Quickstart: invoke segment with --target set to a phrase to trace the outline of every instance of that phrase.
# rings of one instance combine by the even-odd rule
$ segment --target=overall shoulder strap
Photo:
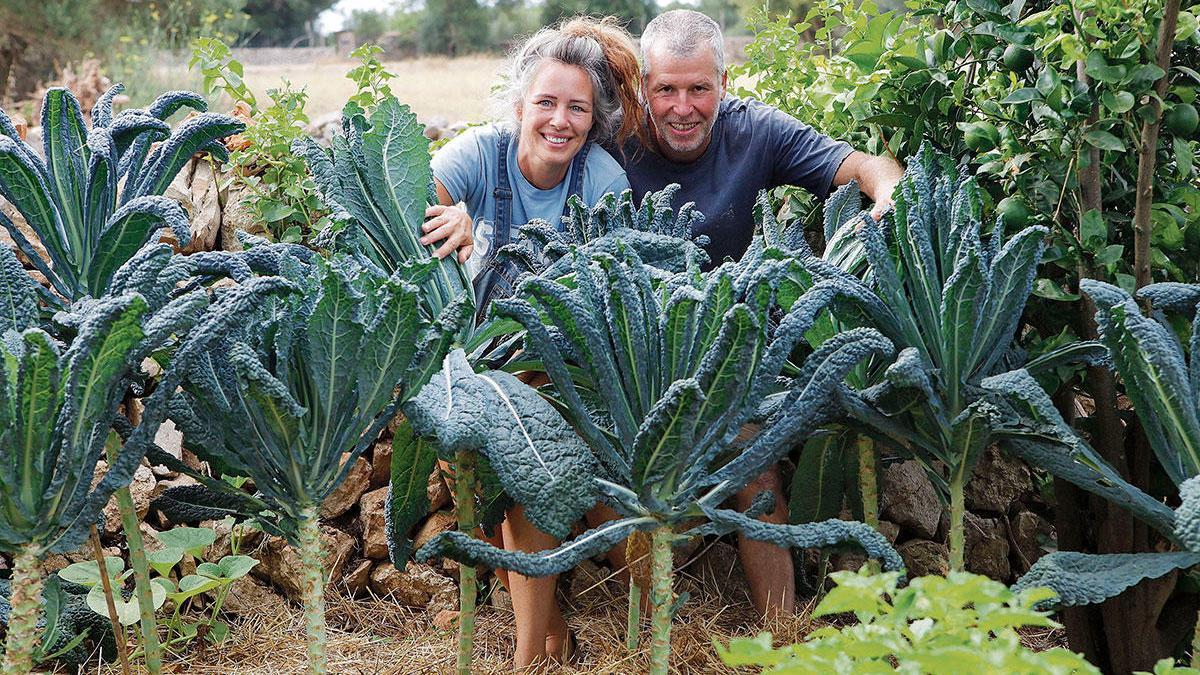
[[[507,151],[512,136],[505,130],[501,130],[497,138],[497,183],[493,189],[493,195],[495,199],[495,208],[494,237],[491,253],[510,243],[512,193],[509,175]]]

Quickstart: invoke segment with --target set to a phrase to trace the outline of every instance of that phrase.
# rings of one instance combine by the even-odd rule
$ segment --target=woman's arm
[[[419,241],[426,245],[444,241],[433,254],[440,259],[457,249],[459,262],[464,264],[473,252],[473,220],[465,210],[455,204],[451,196],[442,183],[434,179],[439,204],[428,207],[425,213],[426,221],[422,226],[423,237]]]

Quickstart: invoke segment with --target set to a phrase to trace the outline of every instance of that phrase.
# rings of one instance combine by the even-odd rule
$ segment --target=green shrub
[[[1051,628],[1059,626],[1045,613],[1033,609],[1034,604],[1054,594],[1047,589],[1031,589],[1017,594],[987,577],[962,572],[917,578],[904,588],[898,589],[899,572],[872,574],[864,570],[857,572],[837,572],[831,576],[837,584],[812,613],[815,618],[853,613],[857,621],[844,626],[830,625],[812,632],[803,642],[774,649],[770,633],[732,641],[729,646],[715,645],[723,661],[730,666],[758,666],[768,673],[849,673],[882,672],[920,673],[981,672],[1027,673],[1100,673],[1080,655],[1059,647],[1037,653],[1021,644],[1019,628]]]

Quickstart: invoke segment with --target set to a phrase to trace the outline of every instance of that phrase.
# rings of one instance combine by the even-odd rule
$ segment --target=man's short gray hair
[[[676,57],[685,57],[694,54],[700,44],[708,44],[713,52],[717,72],[722,74],[725,70],[724,41],[720,27],[713,19],[697,11],[680,9],[664,12],[648,23],[641,37],[640,44],[643,80],[649,74],[649,54],[653,46],[660,46]]]

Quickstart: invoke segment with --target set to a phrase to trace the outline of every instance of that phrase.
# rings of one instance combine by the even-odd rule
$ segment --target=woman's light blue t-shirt
[[[455,202],[463,202],[474,221],[474,250],[466,268],[473,276],[492,250],[496,205],[493,189],[498,183],[498,138],[501,130],[493,124],[469,129],[449,142],[434,155],[431,165],[434,177],[442,184]],[[543,219],[558,227],[573,176],[573,166],[559,186],[545,190],[537,188],[528,181],[517,166],[517,135],[512,134],[508,146],[507,168],[510,188],[513,193],[510,240],[515,239],[519,227],[534,219]],[[582,188],[582,199],[592,206],[607,192],[619,193],[630,187],[624,171],[614,158],[599,146],[593,143],[585,161]]]

